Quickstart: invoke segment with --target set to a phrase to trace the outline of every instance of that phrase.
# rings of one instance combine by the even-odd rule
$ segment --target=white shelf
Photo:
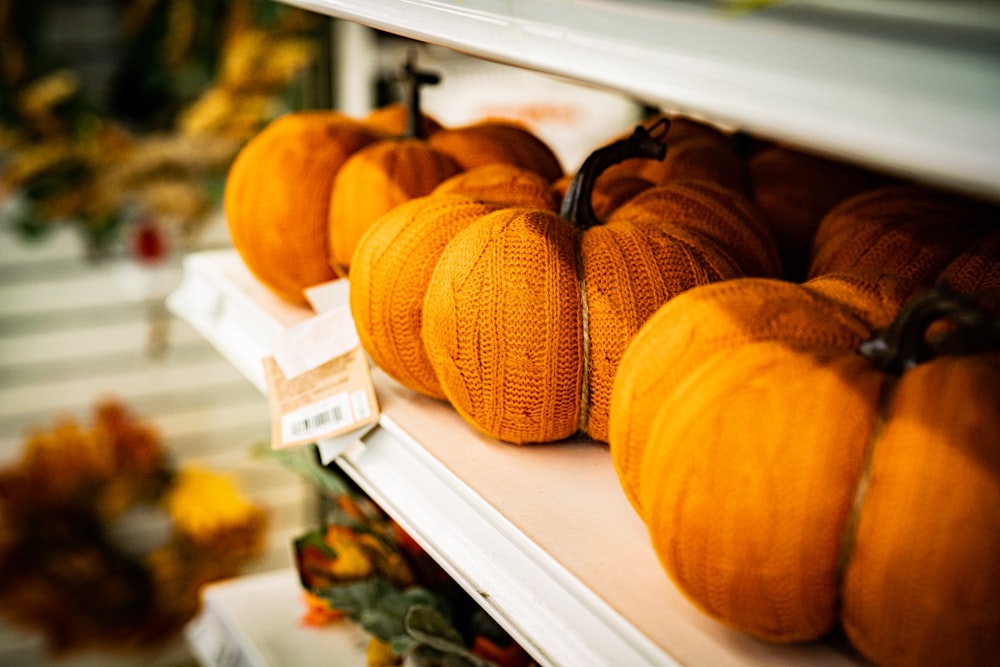
[[[787,0],[773,7],[735,16],[719,8],[726,3],[686,0],[300,0],[283,0],[287,3],[487,59],[550,73],[614,90],[669,109],[704,115],[719,122],[877,168],[1000,199],[1000,3],[966,0],[944,3],[921,0],[851,0],[843,3]]]
[[[623,495],[606,446],[580,441],[524,448],[499,442],[475,433],[447,404],[417,395],[376,371],[376,387],[383,412],[377,427],[338,456],[335,460],[540,662],[550,665],[804,665],[842,666],[863,664],[852,652],[825,643],[791,646],[770,645],[724,627],[695,610],[670,582],[650,546],[645,528]],[[186,270],[200,274],[189,283],[199,285],[198,298],[213,292],[244,321],[264,321],[276,311],[286,318],[265,328],[278,329],[293,316],[267,298],[255,302],[261,288],[229,253],[191,257]],[[206,336],[233,360],[253,349],[252,357],[233,362],[240,368],[251,368],[259,361],[258,348],[209,330]],[[182,286],[171,300],[174,311],[182,316],[201,309],[188,307],[189,293]]]
[[[291,664],[297,667],[366,667],[367,636],[351,622],[334,623],[321,627],[305,627],[300,620],[305,610],[297,574],[292,568],[247,576],[210,585],[204,588],[202,594],[203,609],[185,628],[185,639],[192,652],[204,667],[283,667]]]

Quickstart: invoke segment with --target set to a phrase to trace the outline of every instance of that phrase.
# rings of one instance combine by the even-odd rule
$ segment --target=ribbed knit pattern
[[[641,503],[653,546],[673,581],[704,611],[728,625],[772,641],[810,640],[827,634],[837,623],[838,560],[841,539],[862,471],[866,445],[874,426],[884,376],[860,356],[835,348],[798,349],[782,342],[747,343],[725,355],[717,355],[695,370],[661,403],[651,429],[651,440],[642,465]]]
[[[1000,652],[1000,356],[994,354],[963,358],[942,357],[905,372],[895,388],[887,414],[888,421],[873,449],[868,490],[864,499],[843,590],[843,625],[852,644],[879,666],[891,667],[969,667],[996,664]],[[831,440],[826,447],[833,449],[841,444]]]
[[[770,147],[757,152],[747,160],[747,168],[753,200],[760,210],[777,243],[787,279],[799,281],[805,278],[813,235],[824,216],[836,205],[847,198],[880,185],[885,179],[873,173],[837,162],[781,147]]]
[[[563,176],[563,169],[557,157],[550,147],[527,128],[512,122],[496,120],[489,120],[472,125],[444,130],[429,137],[428,142],[434,148],[450,157],[465,170],[486,164],[499,163],[511,164],[537,173],[550,183]]]
[[[825,273],[845,271],[878,271],[895,274],[923,283],[931,283],[940,272],[996,219],[996,211],[973,201],[915,186],[903,185],[882,188],[849,198],[829,212],[816,231],[808,275],[812,277]]]
[[[336,175],[329,199],[328,256],[330,262],[346,269],[357,244],[363,234],[379,217],[400,204],[431,192],[442,181],[460,171],[459,167],[451,158],[431,148],[425,141],[417,139],[390,139],[377,142],[353,154],[342,166]]]
[[[536,173],[510,164],[494,163],[473,168],[446,179],[433,190],[433,195],[459,195],[487,202],[499,203],[508,206],[520,206],[556,210],[556,194],[551,188],[546,180]]]
[[[871,331],[880,330],[888,326],[896,317],[905,303],[920,291],[921,287],[917,282],[895,275],[889,275],[876,272],[860,273],[844,273],[824,274],[803,283],[803,288],[816,294],[825,296],[837,302],[865,323]]]
[[[984,235],[971,244],[942,271],[939,278],[951,285],[953,289],[966,294],[973,294],[980,291],[1000,289],[1000,226]]]
[[[444,249],[456,233],[477,219],[500,207],[455,195],[435,195],[415,199],[399,206],[380,218],[361,239],[351,262],[350,293],[351,312],[363,347],[378,366],[401,384],[428,396],[445,398],[427,356],[420,335],[424,298],[431,275]]]
[[[344,115],[334,112],[301,112],[282,116],[269,124],[245,145],[232,164],[225,186],[224,209],[233,244],[248,268],[260,281],[282,298],[294,303],[305,304],[304,288],[336,278],[327,258],[327,231],[329,198],[334,177],[351,154],[376,141],[377,135]]]
[[[828,298],[821,290],[812,290],[797,284],[773,279],[743,278],[693,288],[674,297],[655,312],[632,339],[620,361],[611,396],[609,442],[613,461],[625,494],[641,514],[641,471],[645,453],[650,444],[650,427],[660,404],[680,386],[691,373],[713,356],[725,357],[749,343],[757,341],[780,341],[790,346],[820,346],[850,350],[871,334],[870,327],[841,304]]]
[[[580,293],[575,263],[575,234],[568,224],[554,213],[530,208],[507,208],[485,216],[455,236],[431,277],[425,301],[422,334],[424,345],[445,394],[459,413],[485,434],[514,443],[554,441],[568,437],[577,430],[583,380],[584,348]]]
[[[589,380],[589,414],[587,418],[587,433],[595,439],[606,442],[613,384],[621,358],[626,348],[644,323],[663,303],[693,287],[742,276],[743,272],[730,256],[697,232],[688,228],[683,215],[674,215],[684,205],[672,202],[676,209],[665,203],[657,219],[632,220],[625,213],[612,215],[606,224],[585,230],[580,241],[588,304],[591,368]]]
[[[629,173],[644,178],[658,185],[680,180],[703,180],[734,191],[742,195],[748,194],[748,178],[743,160],[736,154],[728,137],[723,133],[708,125],[688,118],[672,118],[666,137],[667,152],[662,160],[636,158],[628,159],[608,170],[608,174]],[[648,129],[661,118],[658,116],[643,123]]]
[[[780,277],[782,273],[778,252],[773,237],[746,199],[724,188],[702,181],[679,181],[670,184],[645,190],[627,202],[609,217],[609,221],[624,219],[635,221],[647,221],[668,220],[674,224],[699,233],[729,254],[738,264],[744,276]]]

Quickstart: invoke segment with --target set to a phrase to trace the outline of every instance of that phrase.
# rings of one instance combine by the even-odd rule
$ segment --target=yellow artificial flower
[[[179,472],[165,500],[165,507],[173,520],[177,530],[188,535],[197,541],[208,541],[215,533],[252,522],[260,511],[242,495],[228,477],[198,467],[186,467]]]

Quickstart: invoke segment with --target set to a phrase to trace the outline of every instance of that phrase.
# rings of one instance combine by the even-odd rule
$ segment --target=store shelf
[[[233,579],[207,586],[202,593],[203,610],[185,628],[185,639],[193,654],[204,667],[327,667],[332,664],[341,667],[366,667],[367,636],[350,622],[336,623],[321,627],[305,627],[300,620],[305,609],[296,572],[291,568]]]
[[[375,381],[382,412],[378,426],[334,459],[536,658],[547,665],[809,665],[840,666],[863,664],[845,648],[825,643],[791,646],[770,645],[724,627],[695,610],[670,582],[656,558],[643,525],[621,492],[606,446],[584,441],[521,447],[486,438],[469,427],[447,404],[417,395],[376,371]],[[231,252],[190,257],[184,284],[200,286],[195,294],[183,286],[171,297],[172,309],[183,317],[202,312],[204,294],[216,294],[231,315],[218,321],[225,331],[205,329],[207,337],[240,368],[251,369],[259,360],[261,340],[250,346],[239,336],[230,343],[230,321],[260,322],[278,316],[266,329],[277,330],[295,317],[268,298],[257,301],[261,288]],[[310,314],[300,308],[300,319]]]
[[[787,0],[741,15],[725,11],[726,2],[667,0],[288,0],[284,2],[483,58],[550,73],[617,91],[668,109],[704,115],[718,122],[888,171],[1000,199],[1000,4],[993,2],[936,3],[925,0],[853,0],[843,3]]]

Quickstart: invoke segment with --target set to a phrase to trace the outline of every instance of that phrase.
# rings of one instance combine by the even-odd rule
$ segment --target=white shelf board
[[[604,87],[671,110],[700,114],[728,125],[906,176],[1000,199],[1000,5],[994,2],[935,3],[924,0],[852,0],[845,3],[792,1],[736,16],[719,8],[726,3],[686,0],[283,0],[286,3],[480,57]]]
[[[301,588],[295,570],[290,568],[236,578],[207,586],[202,590],[202,610],[185,628],[185,639],[193,654],[204,667],[325,667],[333,665],[340,667],[366,667],[367,636],[355,624],[345,621],[318,627],[305,626],[300,620],[305,612]]]
[[[501,443],[476,433],[448,404],[417,395],[376,370],[375,381],[382,413],[377,427],[339,453],[335,460],[543,665],[630,665],[741,665],[845,667],[864,663],[845,648],[822,642],[792,646],[772,645],[724,627],[695,610],[669,580],[651,548],[645,528],[622,493],[606,446],[584,441],[524,447]],[[266,294],[232,254],[218,253],[195,258],[186,265],[204,280],[221,281],[207,292],[226,295],[225,308],[248,309],[232,320],[258,322],[274,310],[268,298],[261,304],[253,299]],[[252,358],[236,362],[237,368],[252,368],[260,351],[237,337],[230,348],[227,330],[209,332],[208,338],[233,360],[252,350]],[[199,312],[182,303],[191,292],[182,287],[174,296],[175,313]],[[310,311],[297,309],[268,325],[274,330]]]

